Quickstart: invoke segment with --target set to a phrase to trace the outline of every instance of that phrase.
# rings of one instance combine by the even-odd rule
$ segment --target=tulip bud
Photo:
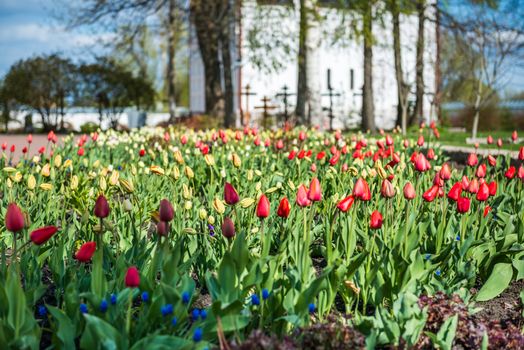
[[[321,187],[318,178],[316,178],[316,177],[312,179],[308,193],[308,199],[312,201],[320,201],[322,197],[321,192]]]
[[[410,200],[414,199],[416,195],[415,189],[414,189],[413,185],[409,182],[407,182],[403,189],[403,192],[405,199]]]
[[[174,216],[174,210],[172,205],[167,199],[163,199],[160,201],[159,214],[160,220],[166,222],[173,220]]]
[[[303,184],[299,186],[297,193],[296,202],[299,206],[304,207],[308,206],[312,203],[311,202],[308,197],[308,191],[306,187]]]
[[[39,228],[31,232],[30,237],[31,241],[36,245],[41,245],[48,241],[58,230],[58,228],[54,226],[49,226],[45,227]]]
[[[436,197],[437,196],[439,191],[439,187],[435,185],[432,186],[432,187],[425,192],[424,192],[423,196],[422,196],[424,200],[428,202],[432,202]]]
[[[371,199],[371,195],[369,187],[367,183],[364,179],[360,178],[356,181],[353,191],[353,193],[354,197],[363,201],[368,201]]]
[[[262,194],[262,195],[259,200],[257,207],[256,213],[257,217],[258,217],[262,219],[268,217],[270,212],[270,204],[268,199],[265,194]]]
[[[29,190],[31,190],[35,189],[36,185],[36,181],[35,177],[31,174],[28,178],[28,182],[27,186]]]
[[[207,212],[204,208],[200,208],[202,209],[199,209],[199,218],[202,220],[206,220],[207,218]]]
[[[225,202],[229,205],[234,205],[239,202],[239,198],[238,194],[235,189],[230,183],[226,182],[225,184],[224,191],[224,198]]]
[[[25,223],[23,214],[20,208],[14,203],[10,203],[7,208],[5,219],[5,226],[8,231],[15,233],[21,231],[24,227]]]
[[[94,211],[95,216],[99,218],[105,218],[109,215],[110,211],[110,208],[107,199],[102,195],[100,195],[95,202]]]
[[[223,236],[229,239],[233,238],[235,235],[235,229],[233,221],[228,217],[225,217],[221,227]]]
[[[75,255],[75,259],[79,261],[84,263],[89,262],[92,258],[96,250],[96,242],[85,242],[76,253]]]
[[[133,288],[137,288],[140,284],[140,278],[138,270],[135,266],[131,266],[133,267],[129,267],[126,273],[125,279],[125,283],[126,287]]]
[[[215,198],[213,201],[213,207],[217,213],[222,214],[225,212],[225,208],[224,204],[221,199]]]
[[[288,200],[287,197],[284,197],[280,202],[277,210],[277,214],[279,217],[286,218],[289,216],[290,212],[290,205]]]
[[[489,187],[486,183],[482,183],[479,187],[478,191],[476,195],[476,199],[479,201],[486,201],[489,197],[490,196],[489,191]]]
[[[382,196],[386,198],[390,198],[394,197],[396,192],[394,187],[389,180],[385,179],[382,181],[381,192]]]
[[[466,197],[460,197],[457,201],[457,211],[462,214],[468,212],[470,208],[470,199]]]
[[[371,214],[370,224],[370,228],[373,229],[377,229],[381,228],[383,222],[383,218],[380,212],[376,210]]]
[[[190,167],[186,166],[185,169],[185,175],[190,179],[194,178],[194,173],[192,169]]]
[[[242,199],[239,203],[242,208],[246,209],[250,207],[255,203],[255,199],[251,198],[247,197],[249,198],[246,198]]]

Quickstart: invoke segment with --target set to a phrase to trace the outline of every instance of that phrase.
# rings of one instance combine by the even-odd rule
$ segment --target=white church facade
[[[268,104],[275,108],[271,110],[271,114],[284,113],[284,106],[282,93],[285,85],[291,95],[295,93],[298,79],[297,62],[299,14],[296,7],[288,6],[283,17],[281,5],[261,5],[259,0],[244,1],[241,10],[241,21],[235,25],[231,48],[235,64],[233,68],[234,106],[239,126],[241,115],[251,115],[251,123],[262,115],[263,97],[269,98]],[[309,106],[313,124],[325,129],[329,126],[329,114],[330,104],[335,118],[333,124],[334,128],[354,127],[360,125],[361,117],[363,74],[363,45],[360,39],[350,39],[350,34],[338,43],[333,41],[334,33],[344,14],[332,7],[323,7],[321,3],[333,3],[333,1],[317,1],[322,19],[313,23],[308,32],[310,49],[308,69]],[[373,52],[373,88],[376,126],[382,128],[392,128],[395,124],[398,100],[395,74],[391,18],[386,17],[383,23],[374,23],[373,32],[374,41]],[[264,59],[259,51],[253,52],[245,39],[255,31],[275,31],[283,33],[280,42],[295,49],[280,56],[279,67],[270,71],[260,68],[252,59],[254,54],[259,55],[258,59]],[[436,85],[437,43],[437,28],[434,20],[425,20],[424,74],[425,94],[423,104],[425,119],[435,118],[434,100]],[[401,15],[401,49],[405,79],[411,88],[409,101],[414,103],[415,81],[416,44],[418,30],[418,17],[414,15]],[[193,35],[189,49],[190,99],[190,109],[194,114],[205,111],[205,74],[196,39]],[[294,110],[296,96],[288,96],[288,111]],[[426,9],[426,17],[432,19],[434,6],[428,5]]]

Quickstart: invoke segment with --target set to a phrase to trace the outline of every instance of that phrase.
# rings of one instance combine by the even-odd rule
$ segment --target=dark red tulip
[[[91,261],[92,258],[96,250],[96,242],[85,242],[76,253],[75,256],[76,260],[80,261],[85,263]]]
[[[99,218],[105,218],[109,215],[110,211],[109,205],[107,199],[102,195],[100,195],[95,202],[94,211],[95,216]]]
[[[490,196],[489,192],[489,188],[487,184],[486,183],[482,183],[479,187],[479,189],[476,195],[476,199],[479,201],[486,201],[489,197]]]
[[[355,198],[365,201],[369,201],[371,198],[371,193],[369,187],[367,183],[364,179],[360,178],[356,181],[353,191],[353,194]]]
[[[383,221],[383,218],[380,212],[376,210],[371,214],[370,223],[370,228],[373,229],[380,229],[382,225]]]
[[[460,197],[457,201],[457,208],[458,212],[462,214],[468,212],[470,208],[470,203],[471,205],[470,199],[466,197]]]
[[[286,218],[289,216],[290,212],[290,205],[288,200],[287,197],[284,197],[280,202],[277,210],[277,214],[279,217]]]
[[[425,192],[424,192],[422,196],[424,200],[428,202],[432,202],[435,199],[438,194],[439,190],[439,186],[433,185],[432,187]]]
[[[134,266],[130,267],[129,267],[126,273],[125,278],[125,283],[126,287],[133,288],[137,288],[140,284],[140,277],[138,269]]]
[[[339,202],[337,205],[337,207],[340,211],[345,212],[347,212],[352,206],[354,202],[354,196],[352,195],[350,195],[340,201]]]
[[[169,223],[167,222],[161,221],[159,222],[158,222],[156,226],[157,234],[160,236],[167,236],[169,232]]]
[[[262,194],[262,195],[259,200],[257,207],[256,212],[257,217],[262,218],[260,219],[266,218],[269,216],[270,212],[270,203],[268,199],[265,194]]]
[[[516,172],[516,168],[514,166],[510,166],[506,172],[505,173],[505,177],[509,179],[513,179],[515,176]]]
[[[225,217],[221,226],[223,236],[229,239],[233,238],[235,235],[235,229],[233,221],[228,217]]]
[[[140,157],[144,157],[146,153],[147,152],[143,149],[140,149],[139,151],[139,155]]]
[[[308,191],[304,184],[300,185],[297,191],[296,203],[301,207],[306,207],[310,205],[312,203],[311,202],[308,197]]]
[[[160,220],[166,222],[170,222],[174,217],[174,210],[172,204],[166,199],[162,199],[160,202],[159,212],[159,216]]]
[[[322,199],[321,188],[319,180],[315,177],[311,181],[308,193],[308,199],[314,202],[316,201],[320,201]]]
[[[488,184],[489,192],[490,196],[495,196],[497,191],[497,183],[494,181],[493,181]]]
[[[394,187],[388,179],[384,179],[382,182],[381,189],[381,195],[385,198],[391,198],[395,196],[395,192],[396,192]]]
[[[414,199],[416,195],[415,189],[414,189],[413,185],[409,182],[407,182],[403,189],[403,192],[405,199],[410,200]]]
[[[45,226],[47,227],[42,227],[35,230],[30,233],[30,238],[33,243],[37,245],[41,245],[48,241],[58,230],[58,228],[54,226]]]
[[[15,233],[20,231],[24,228],[25,224],[24,217],[22,212],[20,208],[14,203],[10,203],[7,208],[5,219],[5,226],[8,231]]]
[[[239,202],[239,198],[238,194],[235,189],[230,183],[226,182],[225,184],[224,191],[224,199],[226,203],[230,205],[234,205]]]

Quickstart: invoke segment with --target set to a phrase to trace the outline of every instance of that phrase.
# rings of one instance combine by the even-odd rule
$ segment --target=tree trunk
[[[167,94],[169,114],[170,115],[169,120],[170,124],[174,122],[176,117],[175,112],[176,108],[175,89],[175,44],[176,46],[175,37],[175,15],[176,5],[175,0],[169,0],[168,28],[168,42],[167,75]]]
[[[407,86],[404,80],[404,76],[402,62],[400,28],[400,20],[399,22],[400,10],[398,0],[391,0],[391,11],[393,27],[393,38],[394,58],[396,79],[397,85],[398,97],[397,120],[396,125],[401,126],[403,135],[406,135],[407,123],[407,99],[408,91]]]
[[[372,4],[368,3],[363,17],[364,47],[364,81],[362,97],[363,100],[362,105],[362,129],[365,131],[370,130],[368,131],[375,132],[374,107],[372,81],[372,47],[373,43],[372,32],[372,12],[373,8]]]
[[[223,4],[226,8],[226,13],[222,25],[221,48],[224,79],[224,98],[225,96],[224,126],[227,128],[235,127],[234,102],[234,96],[232,76],[231,42],[232,37],[230,28],[232,23],[233,15],[233,10],[229,3],[229,0],[223,0]]]
[[[299,12],[300,21],[299,24],[299,39],[298,64],[297,98],[296,109],[295,111],[298,124],[307,124],[306,106],[308,98],[308,93],[307,60],[308,53],[307,46],[308,19],[307,18],[306,0],[299,0],[300,7]]]
[[[416,97],[415,106],[409,124],[411,125],[417,121],[417,119],[422,119],[423,115],[423,103],[425,86],[424,85],[424,46],[425,36],[424,32],[425,10],[425,0],[417,0],[418,26],[418,31],[416,49]]]
[[[223,114],[223,93],[221,83],[221,68],[219,58],[219,39],[221,31],[216,22],[217,15],[217,2],[209,2],[205,0],[192,1],[191,13],[192,19],[195,29],[205,73],[205,103],[206,113],[215,116],[219,116]]]
[[[474,107],[474,112],[475,112],[473,121],[472,132],[472,137],[474,143],[477,136],[478,128],[478,127],[480,116],[480,106],[482,98],[482,81],[479,77],[477,86],[476,97]],[[482,63],[482,68],[484,68],[484,66]],[[483,60],[480,62],[484,62]]]

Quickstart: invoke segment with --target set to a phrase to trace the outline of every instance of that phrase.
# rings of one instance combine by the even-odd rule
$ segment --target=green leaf
[[[513,269],[511,263],[497,263],[494,268],[490,276],[486,282],[482,287],[476,297],[476,301],[486,301],[491,299],[497,296],[503,292],[507,287],[511,281],[513,273]]]
[[[68,316],[61,310],[55,307],[47,306],[50,313],[56,320],[58,324],[57,330],[54,332],[55,340],[59,341],[54,343],[58,348],[63,349],[71,349],[75,348],[74,340],[76,332],[74,324]]]
[[[25,294],[20,284],[19,279],[17,275],[13,270],[8,273],[6,284],[6,292],[8,300],[9,307],[8,318],[8,323],[14,331],[15,338],[18,338],[21,334],[21,329],[25,321],[26,311],[26,301]]]
[[[193,346],[193,342],[189,340],[182,338],[174,336],[166,335],[152,335],[146,337],[135,343],[131,350],[140,350],[144,349],[153,350],[159,350],[182,349],[189,349]]]
[[[83,349],[90,349],[119,350],[127,348],[127,341],[124,341],[121,335],[112,325],[97,317],[89,314],[84,314],[86,321],[86,327],[84,332],[80,341],[80,347]]]

